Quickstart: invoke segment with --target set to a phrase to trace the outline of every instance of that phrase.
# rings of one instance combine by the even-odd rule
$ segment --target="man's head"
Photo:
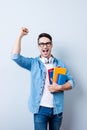
[[[38,45],[41,55],[41,57],[49,58],[51,55],[52,45],[53,47],[52,42],[52,38],[49,34],[45,33],[41,33],[38,37]]]

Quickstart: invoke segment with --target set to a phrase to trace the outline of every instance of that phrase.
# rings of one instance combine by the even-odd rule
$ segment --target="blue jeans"
[[[56,114],[58,115],[53,115],[53,108],[42,107],[42,105],[39,110],[38,114],[34,114],[34,130],[47,130],[48,126],[49,128],[49,130],[60,130],[60,128],[62,121],[62,113]]]

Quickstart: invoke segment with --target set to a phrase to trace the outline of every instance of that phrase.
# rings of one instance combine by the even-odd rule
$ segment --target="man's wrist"
[[[62,85],[58,85],[58,90],[61,91],[62,91]]]

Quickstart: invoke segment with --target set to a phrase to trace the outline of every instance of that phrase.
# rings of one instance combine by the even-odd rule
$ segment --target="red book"
[[[53,74],[54,68],[52,68],[48,70],[48,76],[50,84],[54,83],[53,82]]]

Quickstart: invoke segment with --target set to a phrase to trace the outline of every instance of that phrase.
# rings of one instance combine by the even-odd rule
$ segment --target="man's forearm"
[[[23,36],[28,34],[28,29],[24,27],[22,27],[18,37],[12,51],[13,54],[20,54],[21,50],[21,41],[23,37]]]
[[[21,50],[21,41],[22,37],[18,37],[12,51],[13,54],[20,54]]]
[[[72,87],[70,83],[71,82],[66,82],[65,84],[61,85],[60,90],[61,91],[69,90],[73,88]]]
[[[58,92],[72,89],[70,82],[66,82],[66,83],[62,85],[58,85],[58,84],[53,82],[53,84],[52,85],[48,85],[48,88],[50,92]]]

